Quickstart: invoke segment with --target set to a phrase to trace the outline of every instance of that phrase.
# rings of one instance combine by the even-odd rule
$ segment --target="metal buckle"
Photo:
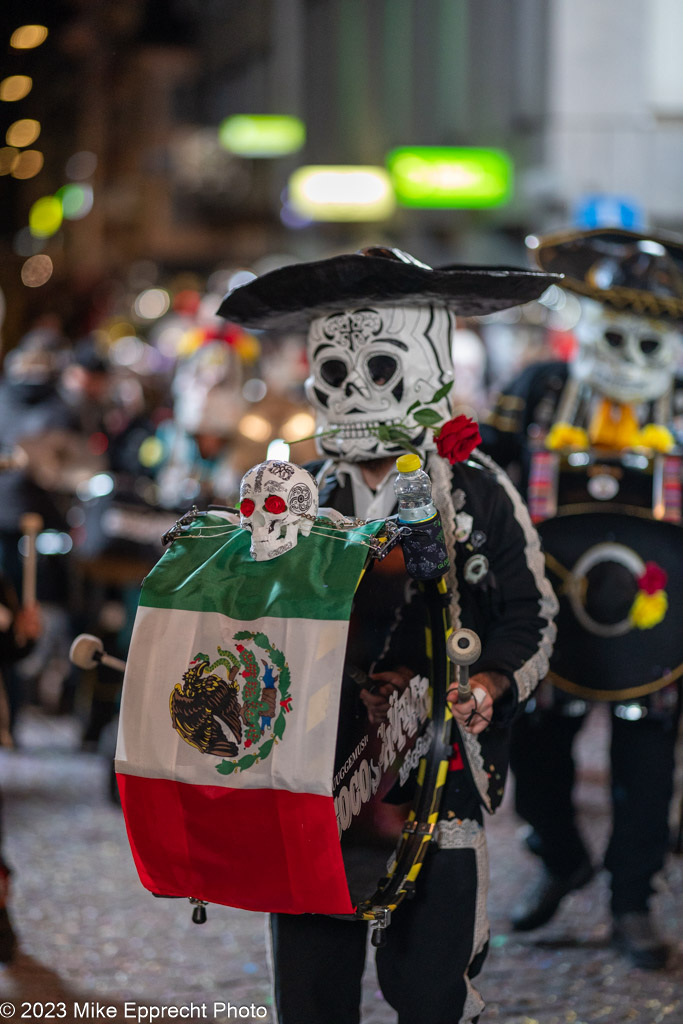
[[[379,561],[383,560],[402,538],[406,532],[410,532],[409,528],[398,525],[397,517],[391,517],[385,521],[383,533],[373,538],[370,543],[373,556]]]
[[[167,530],[163,535],[161,539],[163,545],[165,546],[182,535],[193,522],[198,518],[206,515],[206,512],[198,510],[196,506],[192,506],[192,508],[177,520],[174,525]]]
[[[372,908],[373,919],[370,924],[371,934],[371,942],[374,947],[383,946],[386,940],[385,932],[389,925],[391,920],[391,909],[387,908],[376,908]]]

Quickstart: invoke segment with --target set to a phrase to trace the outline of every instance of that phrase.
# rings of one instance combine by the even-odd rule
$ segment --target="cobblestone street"
[[[108,765],[100,755],[78,751],[79,723],[69,718],[50,718],[31,708],[22,721],[19,749],[0,752],[0,770],[5,803],[6,854],[14,869],[11,907],[22,947],[13,964],[0,969],[0,1015],[11,1020],[10,1002],[20,1020],[23,1002],[44,1004],[44,1019],[49,1019],[47,1001],[66,1003],[68,1022],[89,1003],[115,1007],[115,1022],[145,1017],[148,1008],[206,1005],[206,1020],[261,1019],[273,1023],[263,915],[210,906],[207,924],[197,928],[185,901],[156,900],[140,886],[128,848],[121,812],[108,797]],[[534,871],[533,858],[520,846],[519,825],[507,802],[488,827],[492,880],[489,903],[493,945],[479,986],[488,1004],[481,1024],[683,1024],[683,857],[671,856],[654,906],[660,929],[677,947],[666,972],[635,971],[610,948],[607,883],[603,872],[587,888],[567,899],[557,917],[544,928],[521,938],[510,931],[506,915]],[[598,708],[581,739],[580,805],[582,821],[597,857],[603,849],[608,825],[606,810],[604,720]],[[379,995],[372,969],[367,970],[362,1024],[390,1024],[396,1017]],[[126,1017],[126,1001],[136,1006]],[[25,1020],[39,1015],[31,1009]]]

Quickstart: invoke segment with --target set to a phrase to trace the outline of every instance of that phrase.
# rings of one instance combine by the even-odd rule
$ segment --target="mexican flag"
[[[269,562],[255,562],[249,555],[250,534],[216,512],[200,517],[174,541],[143,583],[124,680],[116,761],[118,783],[132,852],[142,884],[156,895],[189,897],[257,911],[351,913],[353,909],[344,872],[332,787],[341,680],[352,599],[367,558],[372,526],[300,537],[296,547]]]

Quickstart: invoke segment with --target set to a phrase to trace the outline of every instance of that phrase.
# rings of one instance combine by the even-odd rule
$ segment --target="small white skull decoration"
[[[240,525],[252,533],[250,553],[255,561],[270,560],[296,547],[299,535],[309,536],[318,508],[318,491],[316,481],[308,471],[290,462],[274,460],[269,460],[252,467],[242,478],[240,489]]]

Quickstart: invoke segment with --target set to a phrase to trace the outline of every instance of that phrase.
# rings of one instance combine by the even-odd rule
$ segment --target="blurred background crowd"
[[[67,659],[71,638],[81,630],[98,634],[112,654],[125,657],[140,581],[162,552],[160,536],[190,505],[233,504],[243,472],[270,454],[310,459],[315,423],[302,393],[307,370],[303,337],[255,335],[217,318],[216,309],[226,291],[276,267],[378,244],[399,246],[434,267],[457,263],[526,266],[534,234],[565,226],[683,229],[683,70],[676,44],[683,31],[683,10],[676,0],[110,0],[5,0],[0,11],[0,447],[0,568],[21,594],[23,515],[39,513],[37,594],[44,622],[30,652],[6,671],[10,720],[23,702],[81,716],[84,745],[96,745],[115,711],[121,679],[117,672],[78,673]],[[553,287],[538,301],[495,315],[462,321],[454,349],[456,411],[483,418],[501,386],[530,361],[572,358],[579,300]]]

